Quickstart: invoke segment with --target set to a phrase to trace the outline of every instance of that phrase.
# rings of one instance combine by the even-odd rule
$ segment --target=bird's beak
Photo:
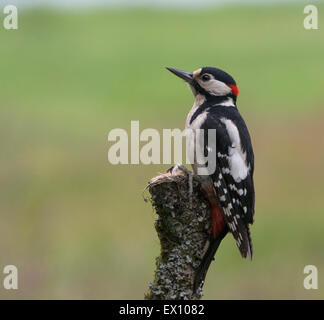
[[[193,74],[189,72],[182,70],[174,68],[166,67],[167,71],[168,70],[188,83],[191,84],[193,83]]]

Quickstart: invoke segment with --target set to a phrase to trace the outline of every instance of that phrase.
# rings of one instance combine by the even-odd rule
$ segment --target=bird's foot
[[[183,165],[181,164],[176,164],[167,170],[167,172],[170,172],[173,176],[179,170],[187,174],[188,176],[189,195],[190,207],[192,206],[192,202],[193,184],[193,172],[192,172]]]
[[[188,168],[181,164],[175,164],[175,165],[171,167],[166,171],[169,172],[172,174],[175,174],[177,170],[178,170],[182,171],[188,175],[193,175],[193,174]]]

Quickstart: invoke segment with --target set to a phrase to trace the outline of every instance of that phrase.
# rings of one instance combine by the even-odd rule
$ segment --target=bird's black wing
[[[208,139],[208,129],[216,129],[216,171],[210,175],[213,181],[216,193],[223,212],[224,217],[229,229],[233,235],[237,245],[243,257],[246,257],[248,253],[251,259],[252,255],[252,244],[248,224],[253,222],[254,206],[253,166],[253,161],[249,162],[250,169],[245,179],[239,181],[232,176],[230,154],[233,143],[228,130],[223,120],[230,119],[239,128],[237,121],[240,121],[240,116],[236,114],[236,107],[226,118],[220,117],[217,108],[212,107],[209,111],[208,116],[202,126],[204,130],[204,136],[205,156],[211,149]],[[241,140],[249,145],[242,145],[243,152],[247,152],[251,148],[250,143],[244,136]],[[250,154],[247,161],[248,163],[251,159]],[[253,160],[253,150],[252,152],[252,158]],[[225,114],[222,111],[222,116]]]

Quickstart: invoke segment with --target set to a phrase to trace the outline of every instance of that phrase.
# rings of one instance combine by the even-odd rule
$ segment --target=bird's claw
[[[193,173],[183,165],[181,164],[177,164],[173,166],[166,171],[169,172],[174,175],[176,172],[177,171],[179,170],[185,173],[190,176],[191,175],[193,175]]]
[[[176,172],[176,171],[180,170],[188,175],[189,197],[190,205],[191,208],[192,202],[193,184],[193,176],[194,174],[188,169],[183,165],[181,164],[176,164],[167,170],[167,172],[172,174],[173,176]]]
[[[173,170],[175,166],[176,165],[173,166],[169,168],[168,168],[166,172],[169,173],[173,174]]]

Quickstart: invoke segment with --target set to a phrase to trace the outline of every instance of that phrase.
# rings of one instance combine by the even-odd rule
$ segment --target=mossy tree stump
[[[172,300],[187,299],[194,300],[202,298],[202,289],[203,281],[195,294],[193,291],[193,286],[195,270],[200,264],[202,258],[207,249],[209,243],[210,219],[210,211],[208,202],[204,197],[200,189],[200,183],[198,178],[193,175],[192,186],[192,196],[189,195],[189,182],[188,175],[179,170],[172,174],[170,173],[162,174],[154,178],[148,183],[148,188],[151,195],[151,202],[158,216],[155,226],[161,245],[161,251],[160,256],[156,258],[156,268],[153,283],[150,283],[148,292],[145,296],[146,299],[157,300],[163,300],[167,299]]]

